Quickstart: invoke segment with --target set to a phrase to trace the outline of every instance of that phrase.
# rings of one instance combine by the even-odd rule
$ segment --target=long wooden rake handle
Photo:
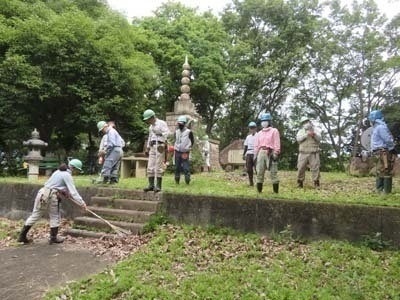
[[[86,208],[87,211],[96,217],[101,220],[108,225],[117,233],[120,235],[127,235],[132,233],[130,231],[119,227],[111,223],[94,212],[88,208]]]

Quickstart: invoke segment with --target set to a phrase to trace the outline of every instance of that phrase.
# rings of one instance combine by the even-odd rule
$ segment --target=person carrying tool
[[[376,191],[388,194],[392,192],[392,183],[393,169],[397,154],[394,145],[394,139],[387,125],[384,120],[383,113],[379,110],[375,110],[370,112],[368,119],[371,123],[373,127],[371,137],[371,151],[375,158],[376,168]]]
[[[33,210],[31,214],[27,219],[18,237],[17,241],[26,244],[32,242],[27,237],[27,233],[36,222],[42,217],[42,213],[46,210],[49,210],[50,235],[49,244],[58,243],[62,243],[64,239],[57,237],[60,223],[60,204],[61,200],[69,199],[86,210],[86,204],[76,189],[72,176],[73,173],[82,171],[82,162],[76,158],[69,161],[68,166],[65,164],[61,164],[58,169],[51,176],[44,185],[38,192],[35,198]]]
[[[246,163],[246,168],[249,180],[249,186],[254,186],[254,182],[253,180],[255,164],[254,161],[254,145],[255,135],[257,132],[257,126],[255,122],[251,122],[248,124],[249,132],[244,142],[244,146],[243,159]]]
[[[103,166],[101,172],[102,177],[103,175],[103,184],[108,184],[106,183],[114,184],[118,183],[119,174],[119,170],[123,153],[122,147],[126,144],[115,128],[104,121],[101,121],[97,123],[98,132],[103,132],[106,136],[105,140],[101,142],[105,143],[103,147],[103,151],[105,152]]]
[[[190,129],[186,127],[187,122],[187,118],[184,116],[179,116],[177,122],[178,128],[176,129],[174,138],[175,140],[174,146],[175,166],[175,180],[176,184],[179,184],[181,171],[183,171],[185,178],[185,183],[188,184],[190,183],[190,162],[189,158],[190,152],[194,143],[194,138],[193,133]]]
[[[280,135],[277,129],[272,127],[271,123],[272,119],[270,113],[263,113],[260,117],[261,124],[262,128],[255,136],[254,147],[254,158],[256,159],[257,185],[257,190],[260,194],[263,188],[264,176],[266,170],[270,171],[269,172],[273,187],[273,192],[278,194],[279,190],[278,165],[278,160],[280,153],[281,149],[280,144]]]
[[[299,145],[299,150],[297,166],[297,188],[303,188],[303,183],[305,179],[305,173],[309,165],[312,174],[312,178],[315,189],[320,187],[320,158],[319,154],[320,150],[319,148],[321,139],[321,134],[319,130],[315,128],[309,118],[305,117],[300,120],[301,127],[297,133],[296,140]]]
[[[143,120],[149,125],[149,134],[147,142],[147,151],[145,151],[149,153],[149,158],[147,168],[147,173],[149,185],[144,190],[145,192],[152,191],[157,192],[161,191],[162,185],[162,178],[164,171],[164,164],[166,147],[167,139],[170,134],[170,131],[166,122],[157,118],[156,118],[154,110],[148,109],[143,113]],[[156,179],[156,187],[155,184],[155,177]]]

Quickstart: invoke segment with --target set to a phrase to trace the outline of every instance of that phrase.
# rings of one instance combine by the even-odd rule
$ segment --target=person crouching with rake
[[[17,240],[19,242],[26,244],[32,242],[27,237],[27,233],[36,222],[41,218],[44,211],[48,209],[50,222],[50,233],[49,244],[57,243],[63,243],[64,239],[57,236],[60,223],[60,200],[69,199],[86,210],[86,204],[76,189],[73,181],[72,174],[77,171],[82,172],[82,162],[76,158],[69,161],[68,166],[65,163],[60,165],[57,171],[54,172],[44,185],[38,192],[35,199],[32,213],[25,222],[24,226]]]

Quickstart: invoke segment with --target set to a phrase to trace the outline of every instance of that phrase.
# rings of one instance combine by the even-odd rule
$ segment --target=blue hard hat
[[[178,123],[187,123],[187,119],[186,116],[179,116],[177,120]]]
[[[260,119],[262,121],[268,121],[272,120],[271,114],[267,112],[268,113],[265,113],[261,114]]]
[[[248,125],[248,127],[257,127],[256,123],[252,121],[252,123],[251,121]]]
[[[375,111],[371,111],[368,117],[368,120],[371,122],[373,122],[377,120],[378,119],[383,119],[383,115],[381,111],[379,110],[373,110]]]

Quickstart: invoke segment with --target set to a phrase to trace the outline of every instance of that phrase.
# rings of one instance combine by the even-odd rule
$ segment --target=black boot
[[[144,192],[153,191],[154,189],[154,177],[150,177],[148,178],[149,184],[150,185],[146,188],[144,188]]]
[[[58,227],[52,227],[54,228],[50,228],[50,236],[49,243],[50,245],[54,243],[58,243],[57,244],[65,242],[64,241],[64,239],[62,238],[57,237],[58,231]]]
[[[154,187],[154,192],[158,192],[161,191],[162,185],[162,179],[163,178],[159,177],[157,179],[157,184],[155,188]]]
[[[108,183],[110,178],[108,176],[104,176],[103,180],[103,184],[107,184]]]
[[[110,184],[117,184],[118,182],[117,178],[115,177],[111,177],[110,180]]]
[[[263,187],[263,183],[257,183],[257,190],[260,194],[262,191]]]
[[[384,177],[384,181],[383,183],[384,189],[384,193],[387,194],[391,193],[392,191],[392,177]]]
[[[33,241],[28,239],[27,238],[27,234],[31,227],[30,225],[24,225],[24,226],[17,240],[17,242],[21,242],[25,244],[27,244]]]
[[[301,180],[297,180],[297,188],[303,188],[303,181]]]
[[[315,188],[319,188],[320,187],[320,183],[319,180],[315,180],[314,182],[314,186]]]
[[[273,186],[273,191],[274,193],[278,193],[279,191],[279,183],[274,183]]]
[[[180,178],[178,177],[179,178],[175,178],[175,183],[178,184],[180,183]]]

